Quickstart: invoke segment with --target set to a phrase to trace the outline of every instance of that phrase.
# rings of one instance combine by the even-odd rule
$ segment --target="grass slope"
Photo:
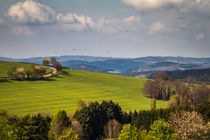
[[[142,95],[141,90],[146,79],[135,78],[129,77],[112,75],[89,72],[78,71],[72,70],[65,70],[60,76],[49,81],[18,81],[0,82],[0,109],[6,110],[10,113],[18,114],[35,113],[41,111],[47,111],[51,113],[55,113],[59,110],[65,110],[68,112],[75,112],[76,106],[78,99],[97,101],[108,100],[112,100],[120,105],[124,111],[135,110],[150,109],[150,99],[146,98]],[[0,77],[6,76],[8,69],[14,66],[21,66],[28,67],[28,64],[23,64],[11,62],[6,62],[0,61]],[[157,101],[157,107],[162,108],[166,107],[166,103],[162,101]]]

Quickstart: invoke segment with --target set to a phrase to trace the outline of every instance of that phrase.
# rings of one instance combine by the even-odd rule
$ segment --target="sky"
[[[210,57],[210,0],[0,0],[0,57],[23,58],[45,56],[80,55],[128,58],[150,56],[173,56],[196,57]]]

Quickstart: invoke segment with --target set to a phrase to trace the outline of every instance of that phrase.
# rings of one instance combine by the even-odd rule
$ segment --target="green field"
[[[120,105],[124,111],[150,109],[150,99],[143,96],[141,90],[146,79],[128,77],[88,72],[69,70],[64,70],[64,72],[58,77],[48,81],[8,81],[0,80],[0,110],[6,110],[10,113],[19,114],[34,113],[42,111],[46,111],[51,113],[55,113],[59,110],[65,110],[74,113],[78,99],[96,101],[108,100],[112,100]],[[30,65],[11,62],[6,62],[0,61],[0,77],[6,77],[7,70],[16,65],[18,67],[28,67]],[[157,108],[166,108],[166,103],[162,101],[157,101]]]

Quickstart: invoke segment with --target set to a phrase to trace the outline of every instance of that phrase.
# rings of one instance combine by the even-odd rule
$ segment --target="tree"
[[[132,124],[125,124],[122,129],[119,136],[119,140],[137,140],[138,138],[137,128],[136,127],[131,125]]]
[[[84,101],[80,99],[77,101],[77,110],[79,110],[86,106],[87,106],[85,102],[86,101]]]
[[[174,131],[175,132],[172,127],[169,127],[171,126],[167,123],[169,122],[167,122],[162,119],[158,120],[154,121],[154,122],[150,127],[151,129],[148,134],[153,138],[155,139],[162,140],[170,140],[175,139],[175,135]]]
[[[53,66],[57,61],[55,57],[50,57],[50,62]]]
[[[67,129],[71,127],[72,127],[72,125],[71,121],[67,115],[67,113],[63,110],[64,111],[59,111],[55,117],[54,117],[52,122],[51,124],[51,128],[49,133],[49,137],[52,139],[56,139]]]
[[[62,70],[63,68],[63,67],[59,62],[55,62],[53,65],[57,70],[58,71]]]
[[[201,114],[203,118],[207,121],[210,121],[210,101],[206,101],[206,102],[201,103],[197,105],[196,106],[196,111]]]
[[[199,140],[208,139],[210,136],[208,136],[210,133],[210,124],[205,124],[201,115],[200,115],[196,112],[195,111],[191,112],[182,111],[182,112],[171,113],[169,120],[170,125],[172,126],[180,138],[186,140],[190,139],[191,140]]]
[[[149,135],[148,134],[147,130],[141,130],[139,133],[138,140],[153,140],[153,138]]]
[[[36,139],[43,140],[48,139],[48,134],[50,127],[51,118],[48,116],[43,116],[42,114],[38,114],[33,116],[28,115],[21,117],[15,117],[10,120],[14,120],[13,125],[14,129],[14,133],[17,137],[17,139]]]
[[[13,135],[13,132],[10,125],[8,125],[7,121],[4,117],[0,116],[0,139],[5,140],[13,140],[14,139],[15,140],[16,136]]]
[[[83,140],[84,138],[84,136],[81,124],[75,119],[73,118],[74,114],[69,114],[70,119],[72,123],[72,128],[78,135],[78,139]]]
[[[41,77],[46,73],[46,69],[43,67],[36,66],[33,68],[33,72],[35,76],[36,74],[36,77]]]
[[[75,112],[74,117],[77,121],[79,121],[83,129],[84,136],[88,139],[92,140],[93,139],[100,138],[103,134],[104,130],[104,125],[106,122],[106,113],[103,109],[98,102],[92,102],[89,106],[85,106],[80,110]]]
[[[159,80],[162,81],[160,80],[167,81],[173,81],[173,78],[166,74],[162,72],[159,72],[155,74],[154,77],[155,80]]]
[[[8,74],[8,78],[12,80],[24,80],[25,79],[25,75],[26,73],[24,68],[18,68],[14,67],[10,70],[9,70],[7,74]]]
[[[47,65],[51,62],[47,59],[43,59],[42,62],[43,65]]]
[[[159,91],[159,86],[158,81],[152,80],[147,80],[144,85],[143,89],[142,89],[144,96],[150,97],[151,98],[155,96],[155,93],[156,95]]]
[[[76,132],[71,128],[69,128],[65,130],[64,131],[62,135],[58,137],[58,140],[80,140],[78,138],[78,134],[76,134]]]
[[[161,80],[161,78],[153,80],[150,80],[146,81],[142,90],[145,97],[146,96],[152,98],[164,100],[169,100],[170,96],[176,93],[176,90],[175,89],[172,81]]]
[[[103,101],[100,105],[98,102],[91,102],[89,106],[85,106],[83,107],[74,114],[74,118],[78,121],[79,121],[83,129],[83,132],[87,139],[94,139],[102,137],[104,133],[104,125],[110,120],[114,119],[120,122],[122,121],[122,113],[121,109],[119,105],[114,103],[111,101],[105,102],[107,101]]]
[[[171,96],[169,101],[168,102],[168,106],[171,107],[175,107],[179,105],[180,105],[180,99],[179,95],[176,94]]]
[[[106,125],[105,127],[104,125],[104,134],[105,138],[108,138],[106,139],[111,138],[117,138],[118,137],[120,132],[122,128],[122,124],[117,121],[114,119],[113,120],[109,120]]]
[[[151,101],[151,110],[156,110],[156,100],[153,98]]]
[[[210,87],[209,89],[208,85],[204,84],[200,84],[202,85],[195,86],[192,90],[189,95],[189,99],[192,105],[195,105],[209,100],[210,94]]]

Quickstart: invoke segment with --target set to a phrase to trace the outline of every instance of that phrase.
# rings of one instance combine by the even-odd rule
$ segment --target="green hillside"
[[[47,111],[53,113],[63,109],[69,112],[75,112],[76,106],[78,99],[87,100],[97,101],[108,100],[112,100],[120,105],[124,111],[135,110],[150,109],[150,99],[146,98],[142,95],[141,90],[146,79],[128,77],[112,75],[96,73],[79,71],[71,70],[64,70],[64,72],[57,77],[47,81],[6,81],[0,80],[0,109],[6,110],[10,113],[19,114],[33,113],[41,111]],[[29,67],[29,64],[23,64],[11,62],[6,62],[0,61],[0,77],[5,77],[8,70],[14,66],[21,67]],[[157,101],[157,108],[162,108],[166,107],[166,103],[162,101]]]

